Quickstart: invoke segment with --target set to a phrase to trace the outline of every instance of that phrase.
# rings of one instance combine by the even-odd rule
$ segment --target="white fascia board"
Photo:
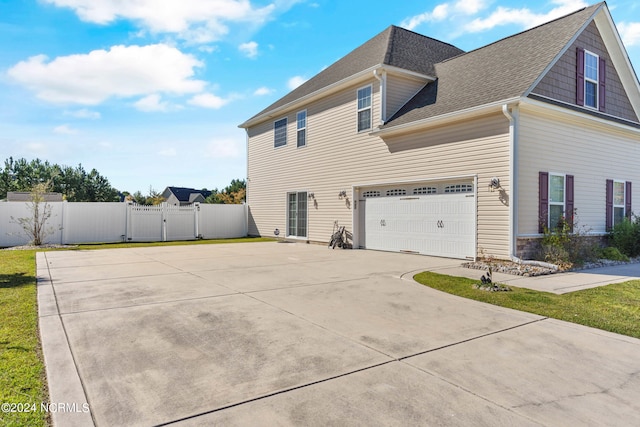
[[[521,97],[516,97],[485,104],[436,116],[396,126],[386,129],[379,129],[372,132],[368,135],[381,137],[407,133],[411,131],[417,131],[422,129],[479,116],[492,112],[500,112],[503,105],[516,103],[520,101]]]
[[[522,98],[521,105],[528,107],[541,112],[545,112],[552,115],[557,118],[562,118],[577,121],[586,121],[613,130],[631,133],[636,137],[640,137],[640,128],[630,125],[591,115],[584,112],[578,111],[549,103],[529,98]],[[550,99],[555,102],[559,101]]]
[[[240,128],[248,128],[264,121],[270,119],[283,115],[285,111],[293,110],[303,104],[307,104],[315,100],[329,95],[349,86],[373,77],[373,72],[377,70],[383,70],[395,74],[401,74],[420,79],[426,82],[435,80],[435,77],[425,75],[400,68],[388,66],[383,64],[378,64],[318,90],[284,105],[269,111],[260,116],[245,122],[238,126]]]
[[[595,18],[596,25],[602,37],[607,50],[610,56],[616,71],[621,79],[624,88],[636,114],[640,119],[640,83],[615,25],[609,11],[608,7],[602,7],[599,14]]]

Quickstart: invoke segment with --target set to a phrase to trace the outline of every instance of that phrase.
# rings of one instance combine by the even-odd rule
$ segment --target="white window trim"
[[[296,113],[296,147],[299,148],[303,148],[307,146],[308,136],[307,126],[308,116],[306,108],[305,110],[301,110]],[[299,132],[302,130],[306,131],[305,132],[305,138],[304,145],[300,146],[298,144],[298,138]],[[301,128],[299,126],[298,114],[305,113],[305,126]]]
[[[373,128],[373,104],[374,98],[373,85],[369,84],[356,89],[356,106],[357,110],[356,115],[356,129],[357,133],[363,133],[371,131]],[[359,91],[370,87],[371,91],[370,99],[371,97],[371,102],[370,106],[362,109],[358,107],[358,103],[359,97],[358,95]],[[360,112],[364,111],[366,110],[370,110],[370,127],[365,129],[359,130],[358,127],[359,122],[358,117]]]
[[[282,147],[286,147],[288,142],[288,117],[285,116],[273,122],[274,140],[274,148],[277,149]],[[276,145],[275,136],[276,138],[276,123],[281,122],[279,121],[285,120],[285,127],[284,125],[285,131],[285,143],[280,145]]]
[[[548,187],[548,194],[547,223],[550,230],[551,228],[551,206],[562,206],[562,216],[565,216],[566,212],[566,197],[567,199],[566,190],[566,174],[562,173],[549,172]],[[559,176],[563,177],[563,203],[557,202],[551,202],[551,188],[552,176]]]
[[[584,101],[583,106],[594,110],[599,110],[599,93],[600,67],[599,55],[596,54],[585,49],[584,52],[585,56],[584,61]],[[587,77],[587,56],[590,55],[596,57],[596,71],[597,73],[596,80],[591,79]],[[588,105],[586,100],[587,92],[587,82],[595,83],[595,106]]]
[[[616,208],[623,208],[623,217],[626,217],[627,212],[626,211],[626,200],[627,196],[626,191],[626,181],[614,179],[613,182],[612,207],[613,205],[612,212],[611,224],[615,226],[615,212]],[[622,184],[623,192],[623,201],[622,205],[615,203],[615,188],[616,184]]]

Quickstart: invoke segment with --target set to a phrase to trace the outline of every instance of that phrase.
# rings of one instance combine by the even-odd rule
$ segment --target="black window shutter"
[[[606,223],[605,221],[606,226],[606,230],[609,231],[613,228],[613,180],[607,179],[606,182]]]
[[[566,175],[565,182],[565,218],[569,225],[571,231],[573,231],[574,219],[574,175]]]
[[[584,105],[584,78],[585,80],[584,72],[585,52],[583,48],[578,48],[577,51],[576,81],[576,103],[579,105]]]
[[[632,208],[632,183],[628,181],[626,182],[625,195],[625,214],[628,219],[631,220]]]
[[[549,183],[549,176],[548,172],[539,172],[539,232],[543,233],[545,228],[548,228],[548,209],[549,199],[548,195]]]
[[[604,112],[605,108],[605,103],[606,91],[605,87],[606,77],[606,60],[600,57],[599,62],[599,110]]]

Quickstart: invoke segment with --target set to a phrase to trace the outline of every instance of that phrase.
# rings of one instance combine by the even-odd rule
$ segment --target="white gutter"
[[[386,103],[387,74],[386,70],[383,68],[379,69],[375,69],[373,72],[374,77],[380,82],[380,94],[381,98],[380,117],[380,126],[386,122],[386,107],[387,101]]]
[[[516,256],[517,246],[517,233],[518,211],[517,207],[518,201],[518,184],[517,180],[518,172],[518,131],[519,109],[517,102],[510,105],[505,103],[502,107],[502,111],[509,121],[509,184],[511,191],[509,207],[509,213],[510,217],[509,226],[509,253],[512,260],[518,262],[522,261]]]
[[[379,129],[370,133],[370,135],[383,137],[384,136],[416,130],[424,127],[428,127],[475,116],[478,116],[499,109],[505,104],[515,103],[521,100],[520,96],[509,99],[473,107],[466,109],[457,111],[403,124],[385,129]]]
[[[502,111],[509,121],[509,136],[510,140],[509,149],[510,165],[509,169],[511,193],[509,207],[510,214],[509,229],[509,252],[511,260],[517,263],[525,265],[532,265],[549,268],[557,270],[559,266],[541,261],[525,260],[520,259],[517,255],[518,209],[518,172],[519,146],[518,142],[519,130],[519,103],[513,103],[511,104],[503,104]]]

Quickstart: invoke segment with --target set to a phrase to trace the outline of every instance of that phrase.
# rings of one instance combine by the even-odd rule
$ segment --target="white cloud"
[[[635,46],[636,45],[640,45],[640,22],[622,22],[616,26],[619,31],[624,44],[627,47]]]
[[[93,119],[91,120],[100,119],[102,115],[98,112],[83,108],[83,109],[76,110],[72,111],[65,111],[64,114],[65,115],[77,118],[84,119]]]
[[[240,44],[238,48],[243,54],[249,58],[253,58],[257,57],[258,53],[258,45],[255,41],[251,41],[249,42]]]
[[[160,95],[156,94],[151,94],[139,100],[133,104],[139,110],[145,112],[165,112],[169,111],[170,107],[169,102],[162,102]]]
[[[205,152],[204,153],[205,157],[218,159],[225,158],[236,158],[240,156],[242,152],[241,149],[242,142],[240,142],[230,138],[224,139],[217,139],[209,142],[205,148]]]
[[[426,22],[440,21],[444,19],[448,16],[449,5],[447,3],[438,5],[430,12],[425,12],[421,14],[408,18],[402,21],[400,25],[406,29],[413,30],[420,25]]]
[[[271,18],[278,10],[282,11],[288,9],[295,1],[275,2],[263,7],[256,7],[248,0],[75,0],[43,0],[59,7],[68,7],[75,11],[79,18],[83,21],[106,25],[120,19],[130,20],[153,33],[172,33],[183,39],[198,43],[206,43],[217,40],[229,32],[228,25],[232,23],[247,24],[262,24]]]
[[[465,26],[466,32],[478,32],[490,30],[498,26],[504,25],[515,24],[525,28],[530,28],[566,15],[589,5],[581,0],[557,0],[551,3],[557,5],[547,13],[536,13],[527,8],[508,8],[500,6],[486,18],[478,18],[472,21]]]
[[[305,78],[301,76],[295,76],[290,78],[287,82],[287,87],[291,90],[292,90],[296,88],[306,82],[308,79]]]
[[[463,14],[468,15],[473,15],[477,13],[486,7],[486,0],[459,0],[453,6],[455,10]]]
[[[259,96],[263,96],[268,95],[274,92],[274,90],[267,87],[260,87],[254,91],[254,95]]]
[[[410,30],[413,30],[423,23],[443,21],[453,16],[466,15],[474,15],[486,7],[487,0],[460,0],[453,2],[443,3],[435,6],[433,10],[408,18],[401,22],[401,26]]]
[[[159,155],[165,157],[175,157],[177,154],[177,150],[174,148],[167,148],[158,152]]]
[[[79,131],[76,129],[71,128],[68,124],[65,124],[58,126],[53,129],[53,132],[57,134],[68,135],[73,135],[78,133]]]
[[[130,97],[165,92],[177,94],[196,93],[204,89],[206,82],[194,79],[194,69],[204,65],[191,55],[184,54],[175,48],[162,43],[145,46],[114,46],[107,50],[96,50],[89,53],[58,57],[50,62],[45,55],[34,56],[25,61],[20,62],[8,70],[8,75],[16,81],[34,91],[40,99],[55,103],[72,103],[88,105],[96,105],[111,97]]]
[[[214,109],[218,109],[222,107],[232,100],[229,98],[225,99],[215,95],[211,93],[204,93],[193,96],[188,102],[191,105],[207,108]]]
[[[43,143],[35,142],[30,142],[25,145],[26,151],[36,156],[37,157],[47,154],[49,150],[47,145]]]

